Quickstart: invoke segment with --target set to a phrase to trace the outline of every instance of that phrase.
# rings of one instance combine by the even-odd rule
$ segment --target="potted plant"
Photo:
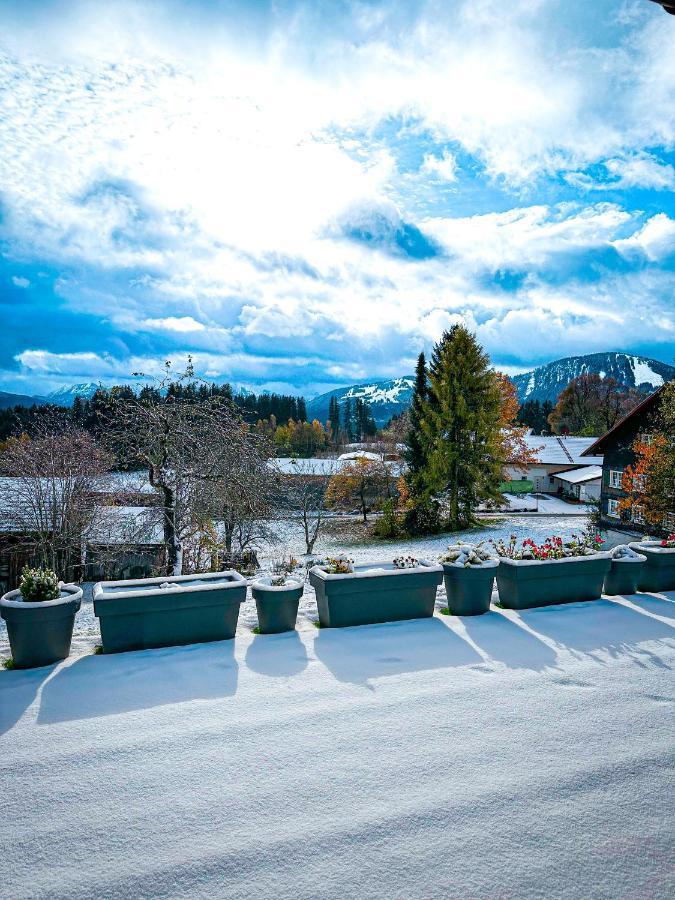
[[[252,583],[252,594],[256,604],[258,619],[258,634],[273,634],[295,630],[299,602],[304,590],[304,585],[300,578],[293,574],[300,564],[291,556],[287,561],[277,565],[273,574],[259,577]]]
[[[611,566],[604,579],[603,592],[608,595],[618,595],[633,594],[637,592],[639,584],[647,557],[626,545],[620,545],[611,550]]]
[[[675,589],[675,534],[671,534],[666,538],[659,540],[646,540],[638,542],[633,542],[628,546],[646,557],[646,562],[640,573],[639,590],[643,591],[658,592]]]
[[[18,668],[27,668],[47,665],[66,658],[70,652],[75,616],[81,605],[82,589],[76,586],[62,583],[53,571],[42,568],[33,569],[26,567],[23,571],[18,589],[6,593],[0,600],[0,614],[6,622],[14,666]]]
[[[515,609],[524,609],[563,603],[593,600],[601,597],[604,578],[610,567],[611,554],[601,549],[604,542],[599,535],[575,537],[565,543],[562,538],[555,536],[546,539],[542,544],[538,545],[531,539],[526,539],[519,548],[513,534],[507,545],[502,541],[492,542],[500,559],[496,573],[500,604],[505,607]]]
[[[493,547],[483,542],[476,544],[460,542],[449,546],[440,559],[443,569],[448,611],[451,614],[463,616],[484,614],[489,611],[496,568],[499,564],[499,559]]]
[[[433,616],[437,586],[442,582],[443,570],[441,566],[411,557],[398,557],[391,562],[354,565],[353,561],[343,556],[330,558],[322,565],[314,565],[309,572],[309,580],[315,589],[320,627],[339,627],[387,622]]]
[[[247,584],[245,578],[233,569],[221,572],[200,574],[100,582],[93,587],[94,615],[99,618],[104,653],[230,639],[235,635],[240,606],[246,599]]]

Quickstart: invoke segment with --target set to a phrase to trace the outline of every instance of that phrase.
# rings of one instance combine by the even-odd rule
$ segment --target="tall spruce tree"
[[[428,383],[425,354],[421,352],[418,358],[415,375],[415,386],[409,413],[409,429],[407,439],[407,449],[404,455],[408,466],[409,480],[411,488],[414,494],[419,486],[419,477],[426,461],[424,437],[421,426],[423,410],[423,405],[427,397]]]
[[[497,376],[489,366],[489,359],[471,333],[462,325],[454,325],[434,348],[429,371],[429,382],[427,395],[421,406],[421,426],[425,458],[419,475],[427,496],[445,495],[450,526],[454,528],[474,523],[474,510],[481,500],[502,498],[499,491],[503,452],[500,441],[501,399]]]

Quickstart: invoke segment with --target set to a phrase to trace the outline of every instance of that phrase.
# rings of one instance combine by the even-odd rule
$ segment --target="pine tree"
[[[427,496],[446,494],[450,527],[461,527],[474,522],[473,512],[481,500],[502,498],[499,491],[503,452],[500,439],[501,395],[496,374],[489,366],[489,359],[476,340],[463,325],[454,325],[434,348],[430,366],[427,398],[422,402],[421,421],[425,458],[420,474]]]
[[[348,443],[353,441],[353,430],[352,409],[351,400],[348,396],[344,403],[343,410],[343,426],[346,437]]]
[[[407,449],[404,455],[408,466],[410,486],[414,494],[418,483],[418,477],[424,466],[426,460],[423,434],[421,428],[422,409],[427,396],[428,384],[425,355],[422,351],[418,358],[415,377],[415,386],[409,413],[409,429],[407,439]]]

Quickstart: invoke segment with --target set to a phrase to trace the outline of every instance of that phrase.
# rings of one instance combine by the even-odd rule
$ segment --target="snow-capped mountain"
[[[308,418],[325,422],[328,417],[329,405],[332,397],[336,397],[340,405],[349,398],[353,403],[358,397],[369,404],[376,423],[380,427],[386,424],[392,416],[405,410],[410,404],[414,387],[414,376],[405,376],[385,381],[363,383],[336,389],[318,396],[307,403]]]
[[[48,395],[47,400],[51,403],[62,406],[70,407],[78,396],[83,399],[90,399],[101,386],[95,382],[87,382],[74,385],[65,386],[54,391]]]
[[[528,400],[550,401],[555,403],[560,393],[573,379],[585,374],[597,374],[603,377],[611,377],[624,386],[641,389],[646,392],[653,390],[675,377],[675,367],[653,359],[617,352],[591,354],[561,359],[539,367],[529,372],[514,376],[512,380],[516,386],[521,404]]]

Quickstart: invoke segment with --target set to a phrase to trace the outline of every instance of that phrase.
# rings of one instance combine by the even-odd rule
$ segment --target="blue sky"
[[[675,20],[648,0],[447,0],[438,3],[390,2],[276,3],[160,0],[154,2],[0,1],[0,389],[40,394],[76,381],[126,381],[133,371],[158,372],[167,358],[180,367],[191,353],[200,374],[254,388],[315,393],[359,380],[407,374],[448,325],[461,320],[474,330],[497,366],[511,374],[564,355],[622,349],[672,362],[675,355]]]

